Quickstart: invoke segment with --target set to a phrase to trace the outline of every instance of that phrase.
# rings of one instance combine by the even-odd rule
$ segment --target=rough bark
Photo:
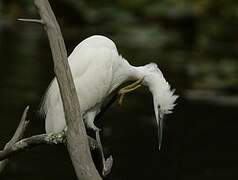
[[[98,180],[102,179],[97,171],[92,159],[86,132],[82,117],[81,117],[79,101],[76,92],[71,72],[68,63],[66,50],[63,38],[61,34],[60,28],[48,1],[49,0],[35,0],[34,2],[38,10],[49,40],[54,62],[54,69],[57,79],[59,86],[65,114],[66,123],[68,128],[67,133],[67,147],[78,179],[83,180]]]

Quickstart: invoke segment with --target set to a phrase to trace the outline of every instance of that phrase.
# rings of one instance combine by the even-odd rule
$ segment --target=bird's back
[[[112,75],[113,64],[116,62],[119,57],[115,44],[109,39],[103,36],[96,35],[88,38],[81,42],[73,51],[68,58],[77,92],[79,99],[82,116],[84,112],[90,111],[93,108],[99,107],[103,100],[110,90]],[[42,111],[46,118],[46,133],[54,132],[58,132],[64,129],[65,125],[65,121],[64,116],[62,103],[59,91],[58,84],[55,78],[54,79],[47,90],[42,107]]]

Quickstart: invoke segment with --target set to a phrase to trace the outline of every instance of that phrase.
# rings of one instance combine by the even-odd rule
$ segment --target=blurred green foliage
[[[238,64],[237,60],[238,56],[238,38],[237,34],[238,30],[238,0],[232,0],[162,0],[117,0],[113,1],[107,0],[52,0],[51,2],[58,18],[63,25],[63,29],[66,40],[72,41],[77,38],[78,31],[82,31],[87,35],[101,33],[113,38],[119,45],[121,54],[129,54],[129,59],[138,59],[134,64],[141,64],[150,57],[159,57],[158,64],[163,67],[175,82],[181,80],[180,85],[184,88],[195,88],[238,93]],[[15,11],[26,11],[34,14],[35,11],[32,4],[32,0],[3,0],[3,8],[6,13],[14,14]],[[16,5],[18,7],[13,9]]]

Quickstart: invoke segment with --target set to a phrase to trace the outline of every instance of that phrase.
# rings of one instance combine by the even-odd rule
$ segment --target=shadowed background
[[[162,150],[158,152],[157,135],[153,110],[152,98],[147,88],[141,88],[126,97],[122,108],[115,104],[108,110],[103,118],[97,125],[103,129],[102,136],[104,148],[107,155],[112,154],[115,160],[112,172],[107,180],[145,179],[161,179],[165,180],[180,179],[206,180],[233,179],[238,178],[238,130],[237,114],[238,100],[238,35],[238,2],[234,0],[227,1],[221,0],[200,0],[192,2],[187,0],[117,0],[113,1],[103,0],[59,0],[50,2],[53,8],[61,27],[69,54],[79,42],[91,35],[96,34],[104,35],[110,38],[116,43],[119,52],[133,65],[143,65],[150,62],[156,62],[172,86],[180,96],[175,112],[167,117],[166,122]],[[36,24],[17,22],[16,18],[38,18],[37,12],[33,5],[31,0],[0,0],[0,57],[1,61],[0,82],[0,110],[1,114],[0,135],[0,148],[8,141],[17,127],[22,111],[27,104],[31,105],[30,114],[31,124],[26,135],[44,133],[44,120],[40,119],[38,112],[41,99],[47,87],[54,75],[49,44],[43,28]],[[13,158],[5,172],[0,176],[2,180],[63,179],[76,179],[68,154],[63,146],[42,146],[20,154]]]

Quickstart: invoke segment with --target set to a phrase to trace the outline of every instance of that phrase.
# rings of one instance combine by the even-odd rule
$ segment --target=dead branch
[[[45,134],[43,134],[32,136],[28,138],[25,138],[13,144],[9,145],[2,151],[0,151],[0,161],[11,157],[15,155],[20,152],[31,149],[36,146],[41,145],[55,145],[59,144],[66,143],[66,135],[65,131],[63,131],[59,133]],[[97,143],[93,138],[89,137],[88,138],[90,145],[91,150],[99,149]]]
[[[28,109],[29,111],[29,106],[27,106],[24,111],[22,115],[21,120],[16,131],[15,132],[15,133],[9,142],[5,145],[4,150],[9,149],[9,147],[10,147],[22,138],[27,127],[28,127],[29,121],[26,117],[27,117]],[[3,171],[7,164],[8,164],[9,160],[4,158],[6,160],[1,161],[2,159],[0,161],[0,174]]]
[[[84,124],[81,115],[79,102],[72,76],[68,63],[66,50],[63,38],[57,21],[48,1],[49,0],[34,0],[35,5],[38,9],[39,13],[44,25],[49,40],[53,58],[54,64],[54,69],[57,79],[59,86],[65,114],[66,123],[68,128],[67,135],[67,147],[78,179],[83,180],[100,180],[102,179],[97,171],[92,159],[91,155],[88,141]]]
[[[22,115],[21,120],[18,126],[18,127],[10,141],[5,145],[4,150],[0,151],[0,173],[2,172],[8,163],[10,161],[7,159],[19,153],[32,148],[39,145],[55,145],[59,144],[66,143],[66,130],[63,131],[59,133],[43,134],[32,136],[31,137],[22,139],[27,127],[28,127],[30,121],[27,118],[27,114],[29,110],[29,106],[27,106],[24,111]],[[93,150],[99,149],[97,142],[92,138],[88,136],[88,140],[90,145],[90,149]]]
[[[64,142],[65,141],[65,137],[64,132],[60,132],[62,133],[52,134],[44,134],[32,136],[28,138],[23,139],[8,147],[2,151],[0,151],[0,160],[2,160],[6,158],[8,158],[14,155],[27,149],[28,149],[32,148],[38,145],[47,144],[51,145],[60,144]]]

